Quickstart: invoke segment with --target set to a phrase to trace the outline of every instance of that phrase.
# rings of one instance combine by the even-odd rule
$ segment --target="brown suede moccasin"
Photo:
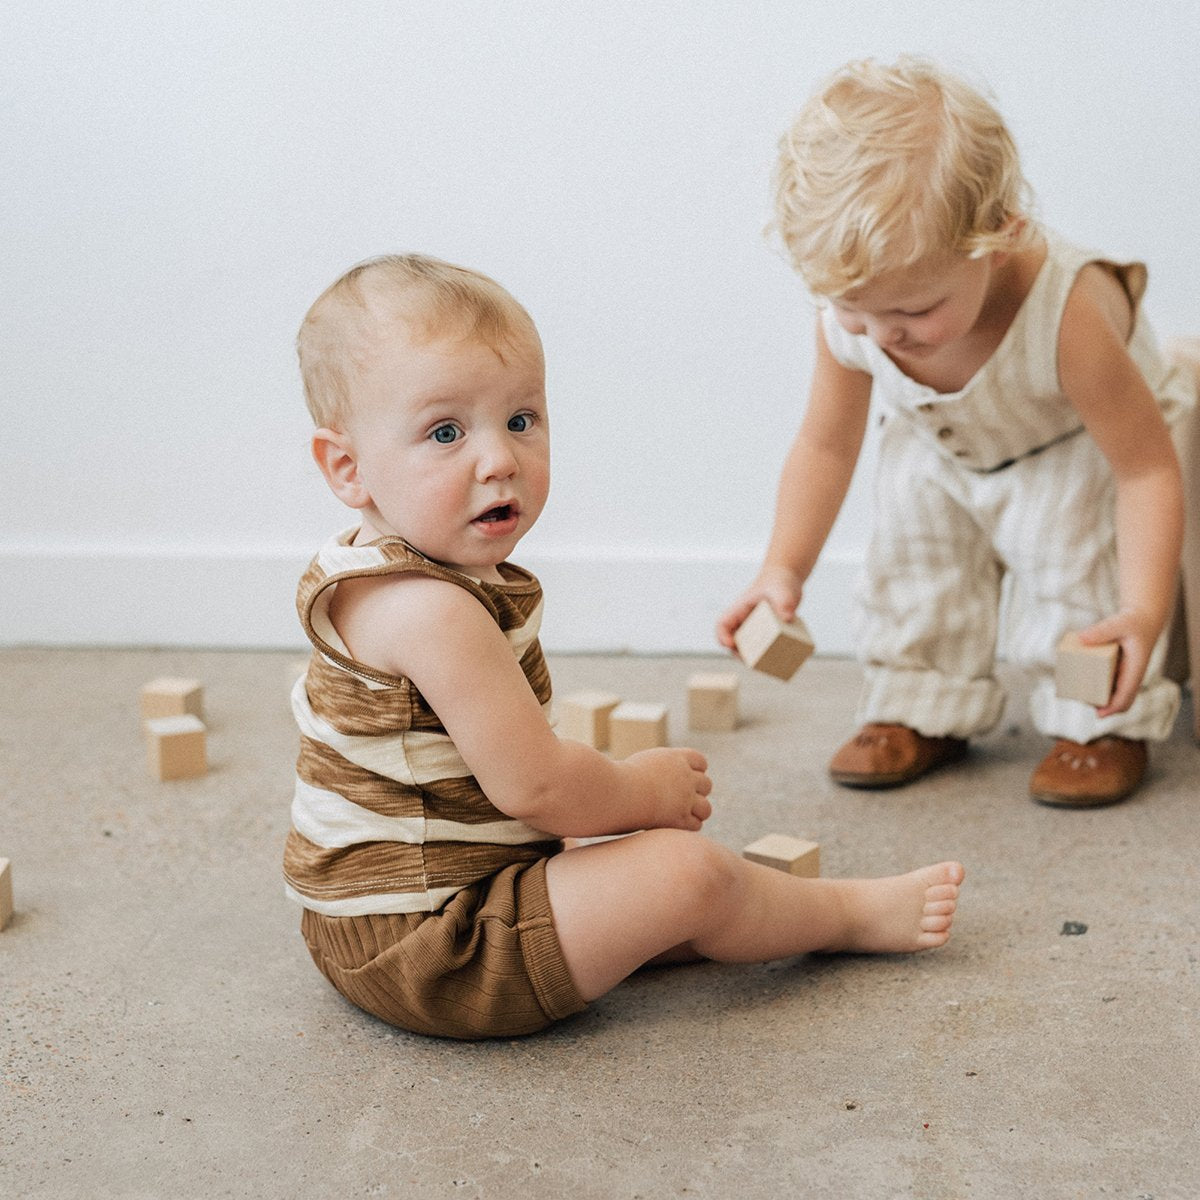
[[[883,788],[899,786],[913,781],[937,767],[960,760],[967,752],[967,740],[953,737],[927,737],[908,727],[897,724],[870,723],[864,726],[855,737],[840,748],[830,762],[829,773],[835,781],[846,786],[864,788]]]
[[[1145,742],[1114,736],[1107,736],[1085,744],[1060,739],[1035,770],[1030,783],[1031,796],[1036,802],[1055,807],[1090,808],[1114,804],[1134,793],[1144,777],[1148,756]]]

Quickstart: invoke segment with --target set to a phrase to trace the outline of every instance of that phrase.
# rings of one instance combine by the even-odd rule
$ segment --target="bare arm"
[[[779,485],[773,529],[761,571],[746,592],[723,614],[716,629],[719,643],[733,649],[733,634],[760,600],[766,598],[782,619],[790,620],[799,604],[804,587],[844,501],[862,445],[869,408],[871,377],[843,366],[832,356],[818,321],[817,332],[817,356],[808,408],[784,464]]]
[[[711,789],[703,756],[694,750],[670,748],[647,751],[616,763],[588,746],[556,737],[501,631],[477,600],[457,585],[421,576],[402,576],[338,585],[342,595],[332,613],[340,635],[357,659],[385,671],[410,678],[437,715],[488,799],[502,812],[551,835],[589,837],[655,827],[699,829],[712,811],[707,797]]]
[[[1068,300],[1059,337],[1059,368],[1062,387],[1113,470],[1116,484],[1116,531],[1121,609],[1081,633],[1086,643],[1119,642],[1123,654],[1113,697],[1098,713],[1105,716],[1126,710],[1136,696],[1151,652],[1171,613],[1179,569],[1184,509],[1180,469],[1168,431],[1156,401],[1126,348],[1131,313],[1117,283],[1096,267],[1084,270]]]

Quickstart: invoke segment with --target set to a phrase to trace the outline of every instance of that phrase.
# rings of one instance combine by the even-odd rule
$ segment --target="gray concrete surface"
[[[1134,802],[1101,812],[1071,813],[1036,807],[1025,798],[1028,775],[1043,750],[1016,695],[1004,723],[963,764],[900,793],[848,793],[827,782],[827,755],[850,732],[858,671],[846,661],[812,660],[791,684],[743,675],[744,726],[734,733],[684,735],[684,680],[713,659],[554,658],[558,691],[593,685],[670,703],[674,734],[709,753],[718,791],[711,835],[736,848],[773,829],[820,840],[825,874],[883,873],[954,855],[970,870],[953,942],[927,956],[807,958],[753,968],[709,964],[641,973],[568,1024],[532,1039],[468,1045],[419,1038],[388,1028],[345,1005],[310,965],[278,877],[296,738],[284,700],[288,654],[16,650],[0,653],[0,855],[12,859],[18,915],[0,938],[0,1197],[736,1197],[1062,1197],[1191,1198],[1200,1195],[1197,832],[1200,754],[1183,727],[1154,757],[1151,782]],[[135,708],[140,683],[173,672],[206,681],[212,770],[202,779],[160,785],[147,777]]]

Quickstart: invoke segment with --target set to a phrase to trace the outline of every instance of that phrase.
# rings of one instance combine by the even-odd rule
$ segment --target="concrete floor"
[[[16,650],[0,653],[0,855],[12,859],[18,914],[0,938],[0,1197],[165,1197],[773,1197],[1155,1197],[1200,1197],[1200,1002],[1197,809],[1200,754],[1183,725],[1154,756],[1151,781],[1130,804],[1079,814],[1036,807],[1026,799],[1027,776],[1044,750],[1015,694],[1005,721],[964,763],[900,793],[852,793],[835,788],[823,773],[829,753],[851,730],[858,670],[846,661],[812,660],[789,686],[744,672],[742,729],[684,737],[684,681],[718,659],[557,658],[551,662],[559,692],[593,686],[670,703],[674,733],[709,754],[718,797],[710,835],[736,848],[773,829],[821,841],[824,874],[884,873],[953,855],[969,869],[952,944],[926,956],[807,958],[759,967],[694,966],[642,973],[562,1027],[530,1039],[475,1045],[423,1039],[388,1028],[344,1004],[310,965],[279,878],[296,738],[285,701],[289,654]],[[136,710],[140,683],[159,674],[193,674],[206,682],[211,772],[201,779],[161,785],[147,778]]]

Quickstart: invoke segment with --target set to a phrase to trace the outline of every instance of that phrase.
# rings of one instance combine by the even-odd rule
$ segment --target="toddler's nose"
[[[495,437],[489,439],[481,448],[477,461],[476,472],[480,481],[498,478],[509,478],[517,472],[517,460],[512,448],[506,439]]]
[[[904,332],[902,326],[892,323],[878,323],[872,333],[873,338],[877,344],[884,347],[897,345],[903,340]]]

